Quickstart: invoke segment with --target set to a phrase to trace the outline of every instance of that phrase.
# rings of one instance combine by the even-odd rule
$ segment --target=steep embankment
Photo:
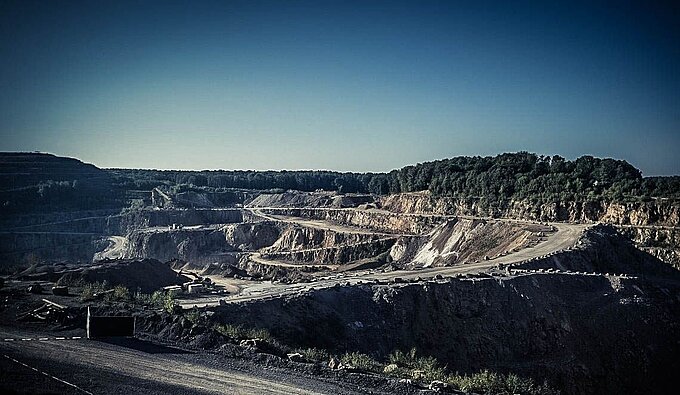
[[[361,260],[376,258],[383,254],[386,255],[397,239],[395,238],[385,238],[350,244],[306,249],[291,251],[269,252],[261,254],[263,258],[272,260],[296,263],[312,263],[320,265],[342,265]]]
[[[676,357],[680,349],[680,275],[663,263],[636,248],[610,227],[600,226],[586,232],[574,249],[535,260],[520,266],[528,269],[557,268],[572,272],[457,279],[388,286],[378,285],[321,289],[302,295],[223,306],[215,309],[214,321],[268,329],[278,338],[297,346],[325,348],[338,352],[357,350],[382,359],[395,349],[406,350],[416,346],[422,354],[435,356],[452,371],[471,372],[486,368],[496,371],[519,373],[540,380],[546,379],[569,394],[636,393],[653,392],[673,378],[680,365]],[[581,272],[626,273],[645,277],[573,274],[577,270]]]
[[[259,249],[273,244],[277,239],[280,233],[279,227],[275,224],[267,222],[259,222],[255,223],[241,223],[229,224],[221,227],[215,226],[177,229],[157,228],[150,228],[133,231],[127,237],[128,241],[123,256],[130,258],[152,258],[164,261],[177,259],[194,264],[211,263],[234,263],[235,259],[233,253]]]
[[[680,281],[680,273],[654,256],[635,247],[629,239],[618,232],[614,227],[607,225],[598,225],[586,231],[576,244],[576,248],[555,253],[550,256],[536,258],[521,264],[517,267],[528,269],[541,269],[556,268],[562,270],[585,272],[627,274],[644,277],[656,277]]]
[[[534,246],[548,234],[553,232],[552,227],[535,224],[517,222],[459,218],[454,218],[447,221],[438,226],[428,235],[415,238],[402,238],[392,249],[390,255],[401,267],[408,268],[438,266],[446,266],[460,263],[477,261],[507,254],[522,249]]]
[[[650,254],[680,270],[680,228],[642,227],[621,226],[617,228],[618,232],[624,235],[632,240],[638,248]]]
[[[344,232],[328,229],[302,226],[292,224],[287,226],[278,239],[269,247],[262,250],[262,257],[266,259],[294,263],[307,263],[339,265],[363,259],[373,258],[388,251],[395,241],[395,237],[390,238],[380,234]]]
[[[40,261],[48,262],[71,261],[77,261],[90,262],[97,248],[98,235],[84,234],[27,232],[23,233],[4,233],[0,234],[0,256],[3,266],[13,267],[34,263]]]
[[[356,209],[332,209],[310,208],[288,208],[286,209],[260,209],[261,212],[269,214],[314,219],[347,225],[360,228],[364,228],[379,232],[398,234],[420,234],[427,233],[447,218],[437,215],[405,215],[382,210],[368,209],[364,210]]]
[[[569,394],[643,393],[663,382],[669,382],[680,366],[677,361],[680,309],[677,301],[678,289],[627,280],[614,282],[602,276],[534,275],[508,279],[459,280],[450,282],[408,285],[401,287],[357,287],[315,291],[310,296],[241,305],[230,305],[217,310],[215,319],[222,322],[267,328],[278,338],[299,346],[326,348],[339,352],[357,350],[383,358],[395,349],[406,350],[415,347],[422,353],[435,356],[452,371],[471,372],[486,368],[504,372],[514,372],[540,380],[546,379]],[[668,298],[668,291],[675,296]]]
[[[251,200],[247,202],[248,206],[261,208],[268,207],[316,207],[337,208],[356,207],[362,204],[373,203],[375,198],[371,195],[363,194],[339,194],[335,192],[312,192],[288,191],[281,193],[263,193],[255,197]]]
[[[645,225],[680,226],[680,203],[671,200],[660,199],[643,202],[617,203],[599,202],[578,202],[533,203],[526,201],[510,201],[500,207],[484,207],[478,199],[435,198],[428,192],[418,192],[389,195],[383,197],[378,201],[383,209],[399,213],[414,213],[482,216],[504,217],[538,221],[603,222],[625,225]]]
[[[234,247],[228,244],[222,231],[214,229],[187,229],[183,230],[162,230],[148,230],[134,231],[129,234],[125,253],[122,255],[126,258],[151,258],[163,261],[178,259],[185,261],[200,262],[219,261],[219,253],[237,251]]]

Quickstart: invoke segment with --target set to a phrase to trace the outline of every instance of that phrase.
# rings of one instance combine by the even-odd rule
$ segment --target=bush
[[[507,395],[517,394],[540,395],[556,395],[560,393],[552,389],[545,383],[541,385],[537,385],[532,379],[526,378],[522,378],[514,374],[504,375],[486,370],[470,375],[450,375],[447,381],[452,385],[465,392],[473,392],[482,394]]]
[[[113,292],[111,295],[112,300],[125,301],[130,300],[130,295],[129,290],[125,287],[120,285],[113,287]]]
[[[235,340],[252,339],[260,339],[264,341],[271,342],[275,340],[271,334],[265,329],[257,328],[246,328],[241,325],[219,324],[215,328],[219,333],[225,336]]]
[[[85,284],[81,293],[81,301],[89,301],[94,299],[95,295],[105,291],[106,289],[106,284],[104,283],[94,282],[96,283],[91,283]]]
[[[395,369],[391,375],[403,375],[405,373],[412,378],[419,379],[426,381],[431,381],[435,380],[446,381],[447,375],[444,368],[440,366],[435,357],[421,357],[417,356],[417,350],[413,347],[409,352],[405,353],[398,349],[388,356],[389,363],[395,365],[400,369]]]
[[[173,296],[169,294],[164,294],[164,298],[162,300],[163,305],[163,309],[166,313],[171,314],[177,314],[181,312],[182,310],[181,306],[175,301]]]
[[[295,352],[300,353],[306,361],[315,362],[324,362],[330,360],[330,354],[325,350],[314,348],[307,348],[305,349],[296,349]]]
[[[185,318],[187,318],[191,323],[196,324],[200,321],[201,317],[201,316],[198,310],[194,309],[193,309],[185,313]]]
[[[353,352],[347,353],[341,356],[340,360],[342,364],[360,370],[379,373],[382,369],[382,365],[371,357],[365,354],[357,352]]]

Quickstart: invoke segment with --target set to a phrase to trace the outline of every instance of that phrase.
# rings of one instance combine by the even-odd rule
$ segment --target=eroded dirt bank
[[[454,280],[450,282],[405,285],[397,287],[383,286],[347,287],[316,291],[306,296],[220,307],[214,318],[219,321],[266,328],[276,337],[299,346],[324,348],[337,351],[358,350],[380,358],[397,349],[405,350],[415,347],[425,354],[435,356],[453,371],[472,372],[486,368],[498,371],[512,371],[541,380],[545,378],[568,394],[623,393],[643,393],[661,383],[669,382],[680,365],[677,360],[680,310],[678,286],[659,286],[632,280],[599,276],[549,275],[530,275],[513,278]]]

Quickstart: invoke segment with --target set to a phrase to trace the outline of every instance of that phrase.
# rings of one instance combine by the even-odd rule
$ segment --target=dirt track
[[[98,261],[106,259],[118,259],[122,258],[128,241],[126,237],[120,236],[109,236],[108,239],[110,243],[108,247],[103,251],[99,253],[95,254],[93,261]]]
[[[359,282],[382,281],[390,281],[397,278],[408,279],[431,277],[438,275],[447,276],[458,274],[477,273],[494,267],[500,264],[507,264],[521,262],[572,247],[581,235],[590,225],[553,223],[557,231],[535,247],[527,248],[511,254],[482,262],[443,267],[435,267],[411,271],[401,270],[385,272],[371,270],[334,274],[314,282],[290,285],[267,282],[255,282],[241,286],[239,294],[227,298],[211,297],[205,297],[189,300],[182,300],[181,305],[185,308],[211,306],[218,305],[221,299],[228,303],[237,303],[261,299],[265,299],[307,291],[313,289],[333,287],[337,284],[355,284]]]
[[[366,392],[353,390],[351,385],[326,381],[274,368],[267,369],[253,364],[243,364],[239,366],[228,366],[235,363],[208,353],[195,353],[132,339],[118,340],[114,343],[89,340],[55,340],[39,341],[36,333],[8,328],[0,328],[0,364],[4,375],[11,375],[10,379],[22,379],[24,391],[28,393],[51,391],[59,393],[124,394],[207,394],[212,393],[225,394],[349,394]],[[22,337],[34,339],[29,341],[21,341]],[[14,341],[2,341],[6,338],[14,338]]]

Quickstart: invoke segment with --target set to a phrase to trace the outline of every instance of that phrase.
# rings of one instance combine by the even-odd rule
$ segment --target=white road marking
[[[72,337],[56,337],[52,338],[48,337],[32,338],[22,338],[18,339],[12,338],[4,338],[4,342],[9,342],[17,340],[26,341],[32,341],[36,340],[40,341],[59,340],[71,340],[69,339],[78,340],[84,338],[80,336],[74,336]]]
[[[84,393],[89,395],[93,395],[92,393],[81,388],[74,384],[73,384],[61,379],[39,370],[26,364],[15,359],[5,354],[3,354],[4,357],[13,361],[16,363],[35,371],[55,380],[65,384],[74,388]]]

